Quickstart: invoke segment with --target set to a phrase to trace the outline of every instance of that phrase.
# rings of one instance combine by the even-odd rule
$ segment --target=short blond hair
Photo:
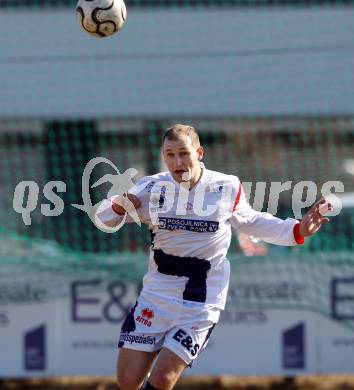
[[[178,140],[183,136],[187,136],[191,139],[192,143],[193,146],[198,147],[200,146],[200,141],[198,133],[196,129],[192,126],[180,124],[175,124],[175,125],[167,129],[163,137],[162,145],[163,143],[164,145],[165,139],[173,141]]]

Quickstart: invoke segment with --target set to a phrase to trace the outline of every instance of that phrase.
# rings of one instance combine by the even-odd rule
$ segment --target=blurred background
[[[88,160],[98,156],[111,160],[121,173],[132,166],[139,172],[135,179],[164,169],[160,154],[161,137],[166,128],[176,123],[187,123],[199,129],[207,168],[239,176],[241,181],[249,183],[248,198],[256,209],[267,211],[271,183],[291,181],[289,189],[280,193],[278,207],[270,211],[283,218],[293,217],[293,188],[301,181],[312,181],[316,186],[304,187],[303,199],[320,199],[324,183],[331,181],[342,182],[343,189],[332,188],[332,192],[341,192],[342,211],[314,237],[307,240],[302,247],[288,248],[266,245],[247,236],[235,235],[229,252],[232,270],[229,301],[215,343],[191,374],[291,375],[326,372],[354,372],[354,346],[354,2],[350,0],[337,1],[255,0],[127,0],[127,20],[122,30],[110,38],[94,38],[82,31],[76,21],[74,0],[0,0],[0,316],[0,341],[13,351],[7,355],[0,349],[0,377],[16,377],[114,373],[113,353],[120,324],[135,296],[146,268],[150,237],[148,228],[130,224],[115,234],[105,234],[94,226],[85,212],[71,205],[83,203],[82,175]],[[46,216],[43,207],[53,211],[56,198],[46,192],[50,181],[62,181],[66,186],[53,191],[62,199],[59,216]],[[216,364],[213,359],[232,337],[240,353]],[[98,164],[91,173],[90,186],[106,174],[117,174],[110,164]],[[94,204],[105,198],[111,187],[108,182],[88,190]],[[25,180],[25,188],[22,207],[14,205],[15,188]],[[251,352],[242,340],[257,340]],[[28,216],[26,225],[22,212]]]

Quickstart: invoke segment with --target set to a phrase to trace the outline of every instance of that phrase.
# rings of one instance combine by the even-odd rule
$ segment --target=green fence
[[[95,227],[87,215],[71,205],[82,204],[82,186],[81,177],[87,162],[92,158],[100,156],[108,159],[122,172],[133,167],[139,172],[137,177],[163,170],[160,152],[161,135],[164,129],[173,123],[165,120],[157,121],[107,119],[91,121],[2,121],[0,137],[1,168],[0,293],[0,303],[15,302],[35,287],[38,294],[45,291],[42,299],[50,299],[70,293],[67,281],[80,279],[112,281],[117,279],[139,284],[147,266],[150,235],[147,226],[127,225],[114,234],[103,233]],[[266,182],[266,193],[263,210],[267,208],[270,183],[292,181],[291,187],[302,181],[312,181],[317,185],[319,198],[323,184],[330,180],[343,182],[346,194],[354,192],[353,170],[354,142],[354,118],[272,118],[244,119],[178,118],[178,121],[193,124],[200,130],[201,141],[205,149],[205,163],[208,168],[239,176],[244,183],[253,183],[249,201],[255,203],[255,182]],[[352,280],[354,268],[354,203],[346,202],[339,216],[333,218],[315,237],[307,239],[303,247],[280,247],[268,245],[264,256],[244,257],[236,233],[229,252],[232,268],[232,286],[229,298],[229,307],[297,309],[311,310],[328,317],[335,315],[330,299],[330,292],[336,280]],[[20,181],[33,181],[38,184],[39,192],[37,204],[30,215],[32,225],[25,225],[21,215],[13,210],[14,190]],[[48,181],[61,181],[66,183],[66,191],[56,193],[63,201],[64,209],[58,217],[43,216],[40,205],[51,204],[42,191]],[[292,217],[292,190],[280,193],[277,216]],[[353,326],[351,303],[342,301],[335,310],[340,312],[342,325]],[[117,174],[110,164],[98,164],[92,171],[90,186],[105,174]],[[107,196],[111,184],[106,183],[89,190],[94,204]],[[277,299],[273,297],[272,289],[281,289]],[[30,201],[26,196],[23,205]]]
[[[23,286],[24,295],[28,285],[45,288],[54,297],[68,293],[62,286],[66,277],[101,278],[105,280],[119,279],[139,283],[146,269],[150,237],[148,226],[127,225],[114,234],[106,234],[97,229],[85,213],[71,205],[83,203],[82,175],[89,160],[99,156],[108,159],[122,172],[129,168],[136,168],[139,177],[165,170],[159,150],[163,130],[177,122],[191,124],[199,130],[205,153],[204,161],[207,168],[239,176],[242,183],[248,183],[250,201],[266,211],[272,183],[291,182],[291,189],[281,192],[276,213],[280,218],[293,217],[293,188],[302,181],[312,181],[316,187],[316,197],[320,199],[322,186],[329,181],[342,182],[346,201],[341,212],[301,247],[287,248],[248,242],[258,256],[246,258],[240,237],[234,234],[229,253],[233,268],[233,276],[240,284],[248,282],[248,277],[270,282],[278,280],[305,284],[310,293],[291,305],[271,300],[236,298],[231,293],[231,302],[249,307],[284,307],[313,309],[330,317],[328,295],[333,275],[352,277],[354,264],[354,123],[353,110],[349,110],[347,116],[319,115],[318,111],[309,109],[307,116],[242,117],[236,113],[251,104],[253,112],[263,112],[255,97],[260,94],[267,99],[272,92],[277,92],[278,80],[276,70],[268,76],[267,69],[279,69],[273,64],[284,59],[277,54],[285,54],[290,65],[280,70],[297,82],[287,85],[275,100],[275,109],[282,98],[288,102],[287,112],[301,106],[303,96],[310,105],[323,99],[321,79],[317,78],[316,69],[325,75],[338,74],[339,79],[330,79],[323,112],[329,113],[327,102],[333,103],[333,112],[347,112],[347,106],[342,109],[335,104],[343,97],[342,104],[351,100],[349,93],[353,46],[345,40],[337,47],[332,40],[332,14],[312,30],[320,38],[307,48],[307,33],[299,34],[300,40],[291,47],[284,46],[294,38],[293,29],[288,32],[281,17],[276,20],[282,28],[268,35],[268,29],[273,20],[260,19],[260,26],[247,22],[244,29],[259,29],[259,35],[250,35],[253,44],[262,38],[267,45],[248,51],[249,41],[229,42],[229,25],[222,36],[227,44],[219,50],[219,38],[201,35],[195,42],[190,41],[201,26],[197,22],[183,42],[173,41],[179,49],[186,44],[186,52],[165,50],[160,57],[158,44],[165,31],[157,29],[152,38],[152,51],[145,51],[140,55],[139,48],[121,47],[122,41],[110,41],[110,50],[89,51],[80,41],[71,49],[69,34],[59,45],[58,50],[42,57],[42,53],[60,40],[39,47],[32,57],[32,48],[23,54],[15,31],[11,45],[6,30],[2,35],[3,46],[10,49],[0,62],[3,67],[5,96],[20,101],[10,113],[21,107],[23,95],[27,99],[50,100],[45,113],[34,118],[0,117],[0,304],[8,302],[5,297],[18,294],[18,286]],[[116,69],[120,64],[118,60],[150,64],[160,59],[170,65],[169,71],[179,74],[177,67],[185,64],[184,56],[194,55],[194,63],[210,63],[210,73],[218,73],[212,96],[200,96],[200,101],[217,102],[218,96],[233,104],[236,90],[238,95],[247,94],[244,108],[241,99],[233,117],[195,116],[183,117],[176,114],[185,112],[182,103],[172,116],[164,109],[161,116],[153,112],[150,117],[121,118],[98,115],[89,117],[51,118],[48,109],[57,105],[70,116],[72,104],[57,100],[56,93],[63,92],[60,78],[41,78],[42,73],[58,75],[64,67],[72,84],[87,87],[96,79],[106,86],[108,82],[98,76],[97,68],[102,65]],[[132,0],[126,3],[128,8],[135,6],[157,7],[172,6],[215,6],[215,14],[221,6],[306,6],[315,11],[337,4],[341,10],[352,10],[353,0],[323,1],[168,0],[164,1]],[[75,1],[69,0],[0,0],[5,19],[18,11],[23,20],[33,17],[32,9],[71,7],[73,11],[69,19],[65,12],[61,16],[71,27],[74,23]],[[101,177],[117,173],[109,164],[98,164],[92,172],[89,191],[93,204],[105,198],[111,187],[108,182],[96,187],[90,187]],[[14,209],[14,192],[20,182],[32,183],[31,191],[25,193],[22,205],[33,205],[26,224],[22,214]],[[64,209],[56,216],[46,216],[42,210],[53,210],[54,204],[45,193],[46,184],[54,181],[61,182],[66,187],[56,192]],[[308,78],[313,84],[302,94],[290,94],[303,83],[302,76],[308,64],[317,65],[309,70]],[[146,83],[143,94],[166,88],[171,74],[166,71],[151,89]],[[186,96],[203,95],[203,85],[191,82],[185,92]],[[224,72],[244,74],[245,85],[239,89],[237,81],[224,77]],[[256,194],[256,182],[265,185],[264,203],[260,206]],[[101,93],[91,106],[90,99],[84,109],[100,109],[105,96]],[[273,46],[269,44],[283,32],[289,35],[289,41]],[[139,90],[143,81],[138,74],[129,92]],[[219,67],[213,65],[213,58],[226,57]],[[179,91],[172,103],[183,101],[183,91]],[[22,85],[18,85],[16,74],[26,74]],[[250,57],[264,62],[243,62]],[[327,36],[322,30],[328,20]],[[39,32],[40,37],[47,40],[46,33]],[[235,57],[240,58],[240,62],[227,61]],[[300,21],[306,21],[308,16],[305,12]],[[233,89],[227,90],[229,83],[237,86]],[[264,257],[255,249],[261,246]],[[38,23],[40,12],[32,23]],[[317,58],[316,53],[329,54]],[[75,24],[77,34],[83,34]],[[149,107],[149,95],[144,103]],[[125,93],[119,95],[124,103]],[[264,80],[275,86],[271,89]],[[11,50],[20,46],[19,52]],[[226,90],[230,95],[221,96]],[[263,91],[257,85],[265,85]]]
[[[112,119],[104,121],[53,121],[30,123],[27,131],[21,123],[22,131],[16,131],[16,121],[3,123],[0,136],[2,188],[1,195],[1,224],[5,232],[11,232],[24,237],[52,240],[74,251],[106,253],[118,251],[148,251],[149,233],[146,225],[141,228],[134,224],[126,226],[114,235],[104,233],[97,229],[85,213],[71,205],[82,204],[82,176],[86,165],[91,158],[99,156],[109,159],[122,172],[129,168],[135,168],[138,172],[136,178],[164,169],[160,154],[160,145],[163,129],[171,123],[167,121],[146,122],[132,126],[119,120]],[[190,118],[189,122],[199,127],[202,141],[206,151],[204,160],[207,168],[239,176],[250,190],[250,202],[263,211],[269,210],[269,193],[272,183],[291,181],[289,190],[280,193],[278,207],[270,209],[281,217],[294,217],[292,200],[293,188],[301,181],[315,182],[317,198],[321,197],[323,185],[329,181],[342,182],[346,194],[354,191],[352,168],[354,152],[354,118],[289,118],[246,120],[204,120]],[[307,240],[304,251],[354,250],[354,204],[344,207],[340,215],[332,219],[319,235]],[[21,213],[14,211],[13,202],[15,187],[22,181],[35,181],[38,186],[38,199],[30,213],[30,225],[25,225]],[[45,184],[52,181],[60,181],[66,184],[65,191],[56,193],[63,201],[63,209],[58,216],[44,216],[41,208],[45,204],[53,205],[44,194]],[[108,182],[89,190],[93,205],[106,197],[112,185]],[[115,174],[111,165],[100,163],[92,171],[90,185],[106,174]],[[265,197],[262,203],[255,199],[257,182],[265,182]],[[35,191],[31,190],[30,199],[23,199],[24,207],[33,198]],[[232,246],[231,251],[237,251],[237,244]],[[307,189],[304,185],[304,198]]]

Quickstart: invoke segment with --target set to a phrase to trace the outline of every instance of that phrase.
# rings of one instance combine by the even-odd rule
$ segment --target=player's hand
[[[127,211],[128,213],[139,209],[141,206],[141,202],[137,196],[132,194],[122,194],[124,195],[119,195],[113,198],[112,203],[112,207],[115,212],[119,215],[124,215]]]
[[[299,232],[301,236],[305,237],[310,236],[316,233],[321,227],[321,226],[326,223],[330,220],[322,215],[327,212],[332,210],[332,205],[324,199],[322,199],[316,203],[304,216],[300,223]]]

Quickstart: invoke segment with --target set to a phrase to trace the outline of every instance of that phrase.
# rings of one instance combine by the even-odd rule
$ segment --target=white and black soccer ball
[[[89,34],[98,37],[108,37],[120,30],[125,22],[126,16],[126,8],[124,0],[78,0],[76,11],[77,20],[80,26]]]

